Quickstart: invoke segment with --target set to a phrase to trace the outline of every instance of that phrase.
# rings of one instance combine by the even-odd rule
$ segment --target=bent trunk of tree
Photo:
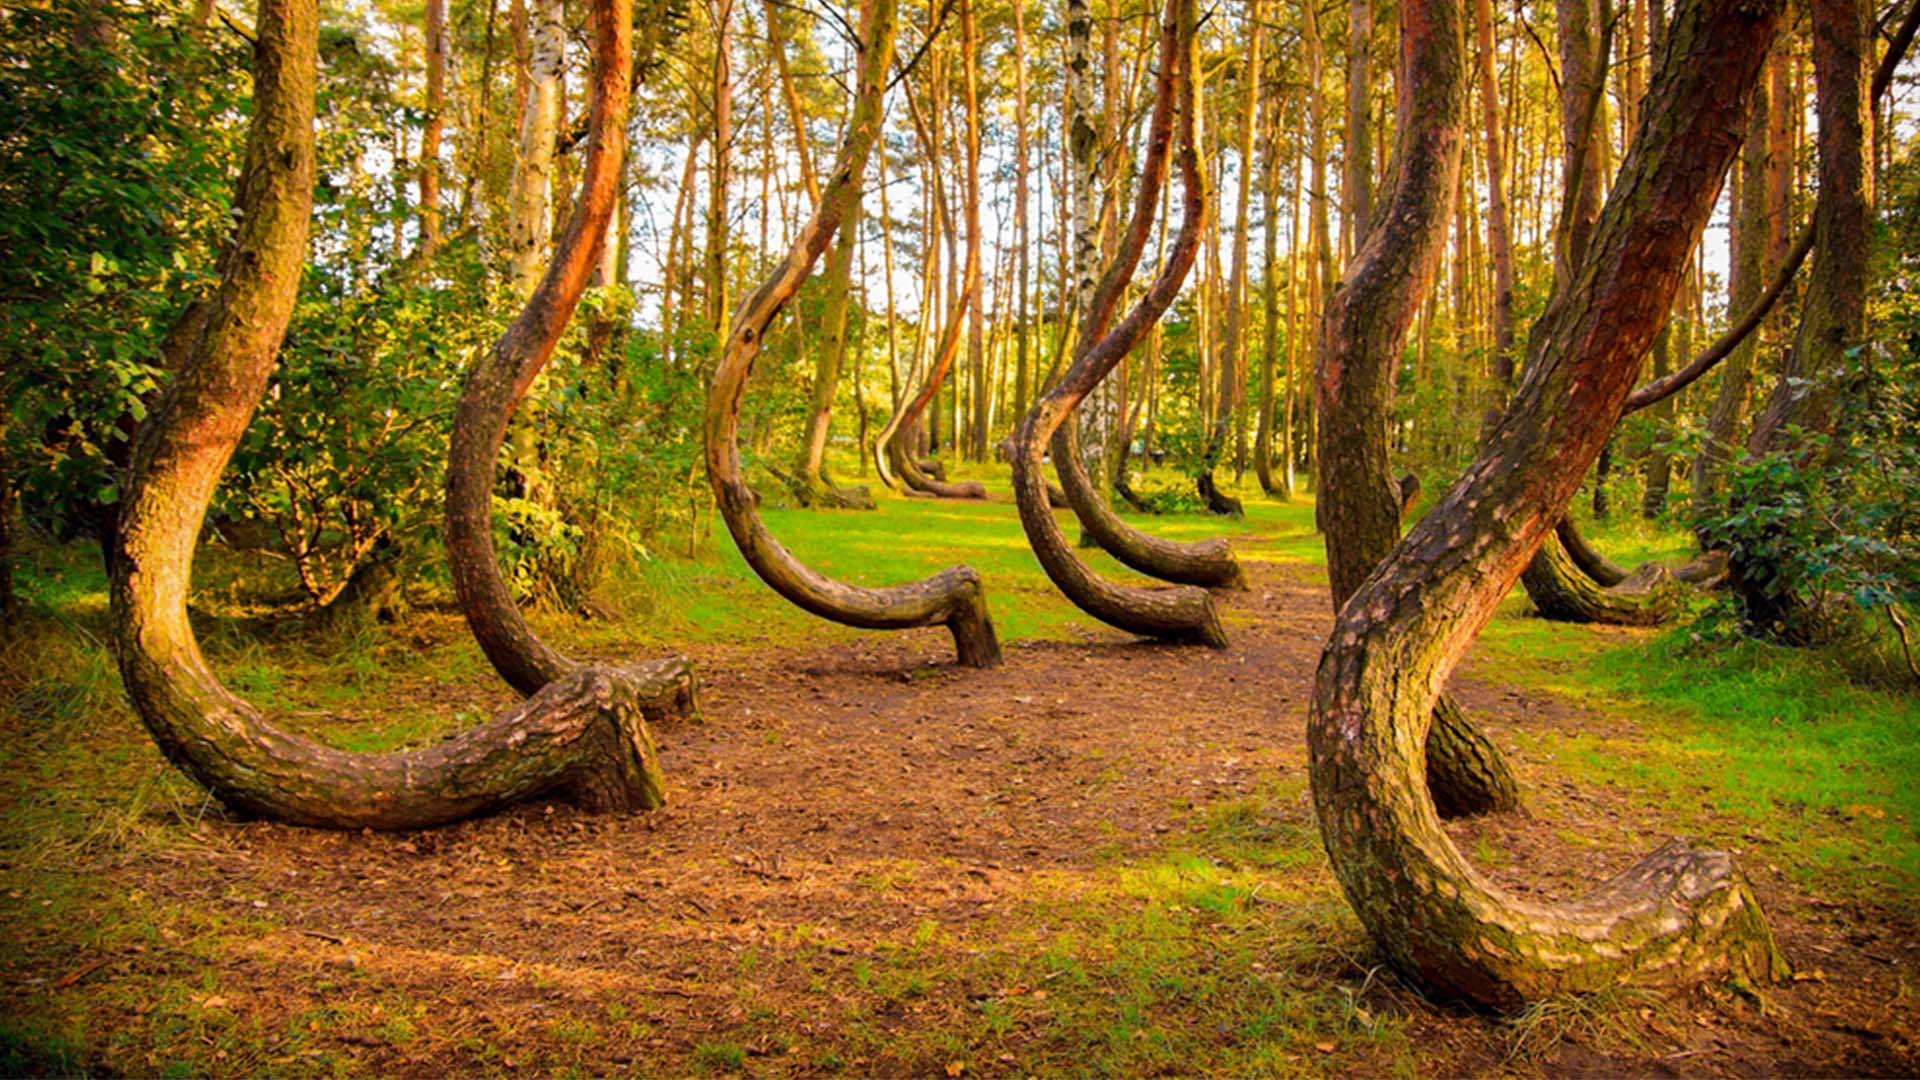
[[[578,197],[547,268],[518,317],[466,374],[450,434],[444,500],[449,573],[460,608],[484,653],[502,677],[522,694],[533,694],[582,667],[541,640],[524,618],[498,565],[491,528],[495,462],[516,407],[551,357],[595,269],[615,210],[626,143],[626,119],[631,96],[629,31],[622,30],[617,60],[604,50],[616,47],[610,38],[599,39],[593,78],[587,156]],[[698,689],[691,663],[678,660],[633,669],[635,678],[667,680],[655,690],[683,701],[689,711],[697,705]]]
[[[1086,536],[1124,565],[1143,574],[1169,582],[1206,587],[1245,588],[1245,576],[1224,537],[1195,542],[1170,541],[1136,529],[1120,518],[1086,468],[1081,450],[1077,410],[1068,410],[1046,442],[1060,482],[1057,492],[1048,484],[1048,500],[1054,506],[1071,505]],[[1105,336],[1115,311],[1143,253],[1152,228],[1156,204],[1164,187],[1175,105],[1174,65],[1165,58],[1166,38],[1162,38],[1163,60],[1155,82],[1155,102],[1132,215],[1106,270],[1086,287],[1074,358],[1076,364]],[[1009,459],[1018,459],[1017,437],[1009,437]],[[1124,479],[1124,467],[1115,474]]]
[[[1539,318],[1517,395],[1469,470],[1372,573],[1340,612],[1319,667],[1309,726],[1312,789],[1323,840],[1344,893],[1395,968],[1439,996],[1508,1011],[1554,993],[1596,991],[1625,981],[1675,983],[1722,970],[1758,980],[1786,972],[1751,889],[1728,855],[1671,843],[1578,903],[1552,906],[1508,895],[1484,877],[1453,847],[1421,782],[1427,735],[1439,690],[1556,522],[1615,425],[1641,359],[1667,310],[1686,258],[1704,227],[1718,183],[1739,144],[1744,113],[1780,19],[1780,4],[1733,0],[1682,0],[1618,182],[1594,230],[1587,263]],[[1402,7],[1408,30],[1424,22],[1444,42],[1455,34],[1454,0],[1426,0]]]
[[[1224,647],[1227,639],[1207,592],[1191,586],[1152,589],[1120,586],[1099,577],[1073,552],[1047,504],[1042,449],[1052,440],[1057,463],[1064,463],[1067,444],[1054,438],[1074,409],[1147,333],[1175,298],[1195,258],[1210,206],[1194,140],[1196,102],[1193,87],[1193,0],[1174,0],[1163,14],[1153,113],[1149,125],[1147,152],[1132,218],[1118,254],[1093,293],[1083,333],[1104,325],[1143,249],[1165,176],[1177,93],[1181,122],[1180,164],[1186,198],[1182,226],[1153,285],[1121,323],[1089,346],[1084,336],[1072,364],[1023,420],[1013,439],[1012,469],[1016,500],[1026,535],[1048,577],[1082,610],[1120,629],[1158,638]],[[1074,487],[1063,469],[1062,480],[1072,499]]]
[[[640,685],[618,669],[587,669],[558,681],[497,719],[425,750],[349,754],[276,727],[255,707],[228,691],[207,666],[187,618],[187,597],[196,538],[221,474],[262,396],[294,307],[306,251],[315,169],[314,116],[318,21],[314,0],[261,0],[256,25],[252,118],[236,203],[238,227],[210,305],[207,330],[195,343],[166,398],[137,436],[111,590],[114,647],[132,704],[168,758],[237,812],[298,824],[342,828],[419,828],[454,821],[539,795],[560,793],[599,810],[650,807],[661,802],[660,778],[645,720],[650,703]],[[600,0],[594,9],[604,57],[624,56],[629,12],[626,0]]]
[[[863,5],[859,92],[840,152],[818,206],[781,264],[743,303],[725,343],[707,398],[705,452],[708,474],[722,516],[743,557],[764,582],[789,601],[821,618],[866,629],[900,629],[944,625],[952,632],[961,663],[975,667],[994,667],[1001,658],[980,575],[969,566],[956,566],[923,581],[880,590],[838,582],[806,566],[777,541],[757,515],[755,498],[742,477],[737,444],[738,414],[752,366],[773,319],[798,290],[837,231],[847,227],[860,197],[861,180],[882,126],[882,100],[894,46],[897,13],[894,0],[869,0]],[[902,453],[891,463],[897,468],[918,468],[918,463]],[[889,442],[897,450],[905,436]]]
[[[1399,113],[1405,119],[1395,151],[1397,181],[1373,232],[1360,242],[1342,283],[1327,301],[1316,358],[1322,488],[1318,510],[1326,544],[1333,601],[1336,612],[1399,539],[1402,518],[1420,491],[1417,476],[1394,478],[1388,440],[1397,372],[1405,338],[1443,256],[1459,171],[1467,86],[1460,43],[1448,40],[1449,27],[1428,27],[1423,19],[1410,19],[1403,29]],[[1520,804],[1518,785],[1502,755],[1448,699],[1441,699],[1427,750],[1433,799],[1447,813],[1475,813],[1512,809]]]

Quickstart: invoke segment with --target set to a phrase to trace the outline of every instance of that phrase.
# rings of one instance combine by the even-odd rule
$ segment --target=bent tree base
[[[778,542],[758,516],[752,494],[743,479],[737,444],[738,415],[752,367],[771,322],[798,290],[859,200],[859,181],[880,132],[886,71],[894,50],[896,15],[895,0],[864,0],[861,18],[865,42],[861,53],[859,95],[830,179],[818,207],[781,263],[745,302],[730,329],[707,396],[705,454],[709,479],[720,511],[743,558],[762,580],[790,602],[824,619],[866,629],[901,629],[944,625],[952,634],[961,664],[987,668],[999,664],[1002,655],[987,607],[982,577],[969,566],[957,566],[922,581],[876,590],[834,580],[804,564]],[[897,429],[883,437],[887,457],[903,479],[926,476],[904,451],[905,436]]]
[[[660,670],[585,669],[552,683],[502,717],[432,748],[404,753],[364,754],[336,750],[273,725],[254,707],[226,689],[205,663],[186,615],[192,560],[201,525],[218,480],[262,397],[295,302],[305,257],[315,169],[314,117],[318,24],[315,0],[261,0],[256,25],[253,110],[235,217],[239,226],[209,307],[207,325],[181,367],[171,390],[136,436],[111,584],[112,638],[130,700],[165,755],[227,805],[244,814],[319,827],[402,829],[443,824],[545,794],[563,794],[596,809],[636,809],[660,804],[661,782],[646,724],[646,712],[691,704],[691,686]],[[595,24],[625,55],[632,14],[627,0],[597,0]]]
[[[1522,575],[1522,583],[1540,616],[1548,620],[1623,626],[1656,626],[1670,619],[1679,610],[1681,595],[1672,573],[1659,563],[1647,562],[1612,585],[1605,585],[1582,569],[1557,533],[1550,533]]]
[[[1064,500],[1074,509],[1086,536],[1124,565],[1140,573],[1166,581],[1209,588],[1247,589],[1246,577],[1227,540],[1218,537],[1192,542],[1172,541],[1153,536],[1126,524],[1097,492],[1080,452],[1077,414],[1069,412],[1052,438],[1050,448]],[[1050,484],[1049,499],[1054,495]]]
[[[1103,325],[1145,240],[1164,178],[1172,133],[1176,83],[1182,117],[1180,155],[1185,202],[1181,227],[1153,284],[1121,323],[1092,343],[1084,335],[1073,360],[1056,385],[1035,403],[1016,431],[1012,445],[1012,472],[1017,506],[1026,536],[1049,579],[1082,610],[1119,629],[1160,639],[1225,647],[1227,639],[1209,593],[1197,587],[1141,588],[1117,584],[1099,576],[1073,552],[1047,502],[1042,452],[1051,441],[1059,464],[1076,457],[1070,445],[1055,438],[1079,403],[1137,344],[1171,304],[1194,261],[1210,209],[1195,142],[1195,100],[1192,50],[1194,19],[1191,0],[1176,0],[1165,7],[1147,152],[1128,233],[1095,296],[1083,335]],[[1062,483],[1073,483],[1063,468]]]
[[[1550,300],[1533,333],[1521,386],[1469,469],[1353,593],[1336,620],[1318,670],[1308,732],[1315,813],[1336,878],[1370,935],[1399,970],[1437,995],[1508,1012],[1553,993],[1597,991],[1625,981],[1675,984],[1720,971],[1763,981],[1787,974],[1752,889],[1728,855],[1673,842],[1584,899],[1551,907],[1507,894],[1479,874],[1444,834],[1420,767],[1439,689],[1552,530],[1618,421],[1637,367],[1669,306],[1740,139],[1751,95],[1781,20],[1779,0],[1680,0],[1633,139],[1589,244],[1586,265]],[[1449,63],[1461,64],[1458,0],[1410,0],[1418,12],[1402,24],[1430,34]]]

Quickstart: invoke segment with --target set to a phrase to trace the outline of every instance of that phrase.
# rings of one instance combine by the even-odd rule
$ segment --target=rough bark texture
[[[133,705],[168,758],[238,812],[304,825],[349,828],[416,828],[452,821],[537,795],[562,792],[594,808],[619,809],[658,805],[661,782],[643,718],[648,707],[641,685],[619,669],[590,669],[555,683],[501,718],[425,750],[403,753],[349,754],[284,731],[224,687],[206,666],[186,616],[194,545],[215,487],[264,390],[291,315],[305,256],[315,168],[314,110],[318,20],[313,0],[262,0],[257,17],[252,118],[236,203],[238,228],[202,334],[163,402],[137,436],[112,587],[114,649]],[[601,0],[599,22],[626,27],[626,0]],[[625,51],[625,29],[611,35]]]
[[[823,251],[853,213],[861,194],[860,180],[882,127],[882,98],[894,48],[896,9],[893,0],[869,0],[863,5],[859,92],[843,143],[820,202],[784,260],[743,304],[724,346],[707,399],[705,450],[709,476],[721,514],[744,559],[769,586],[802,609],[836,622],[872,630],[945,625],[952,632],[961,662],[974,667],[994,666],[1001,659],[980,576],[971,567],[956,566],[924,581],[883,589],[862,588],[831,579],[800,562],[773,537],[755,512],[756,501],[742,476],[737,446],[738,414],[748,378],[766,332],[784,304],[796,293]],[[903,457],[894,463],[918,469],[917,463]]]
[[[1397,373],[1405,338],[1444,252],[1458,177],[1465,115],[1466,77],[1459,13],[1443,4],[1410,6],[1401,13],[1400,137],[1395,153],[1395,186],[1374,231],[1361,243],[1340,286],[1328,300],[1316,354],[1316,384],[1322,481],[1317,513],[1325,537],[1333,602],[1337,610],[1399,540],[1402,514],[1418,491],[1417,478],[1395,479],[1388,435]],[[1518,785],[1498,751],[1451,704],[1436,712],[1439,741],[1428,749],[1430,760],[1447,762],[1430,776],[1436,800],[1455,810],[1488,811],[1514,808],[1519,802]]]
[[[601,25],[607,16],[599,12],[596,63],[592,77],[589,145],[579,193],[550,263],[517,318],[467,372],[454,415],[445,484],[445,536],[451,581],[464,615],[481,648],[504,679],[522,693],[530,695],[576,672],[581,666],[542,641],[524,619],[499,568],[491,529],[495,463],[515,408],[552,355],[597,265],[615,209],[626,145],[626,121],[630,99],[630,29],[620,28],[617,43]],[[649,678],[669,678],[679,685],[656,688],[694,707],[698,694],[691,663],[680,661],[647,669]]]
[[[1834,429],[1833,404],[1847,365],[1846,351],[1864,339],[1872,225],[1874,138],[1869,74],[1873,59],[1873,9],[1861,0],[1813,0],[1811,7],[1819,137],[1818,189],[1814,226],[1820,241],[1795,342],[1783,361],[1779,379],[1747,443],[1747,454],[1792,453],[1801,468],[1819,468],[1815,438]],[[1730,571],[1748,624],[1765,633],[1794,644],[1818,641],[1832,631],[1815,600],[1783,587],[1779,567],[1759,554],[1763,544],[1734,550]]]
[[[1120,629],[1160,638],[1225,646],[1224,631],[1205,590],[1188,586],[1148,589],[1118,586],[1099,577],[1075,555],[1048,506],[1041,448],[1055,439],[1056,459],[1062,458],[1062,444],[1054,438],[1074,408],[1138,344],[1175,298],[1195,259],[1210,207],[1194,137],[1196,103],[1193,88],[1194,0],[1177,0],[1167,5],[1162,24],[1154,110],[1149,129],[1147,157],[1127,239],[1092,297],[1092,313],[1104,302],[1109,310],[1140,251],[1134,237],[1143,237],[1150,224],[1164,175],[1176,96],[1181,116],[1179,161],[1186,198],[1181,228],[1154,283],[1124,320],[1090,347],[1077,346],[1075,360],[1026,416],[1014,437],[1012,461],[1015,494],[1025,532],[1047,576],[1082,610]],[[1085,327],[1105,323],[1101,317],[1087,319]]]
[[[1670,303],[1685,261],[1704,227],[1718,183],[1739,144],[1745,109],[1779,22],[1780,4],[1738,0],[1685,0],[1676,11],[1641,124],[1572,288],[1551,300],[1532,336],[1522,384],[1473,465],[1366,580],[1340,613],[1321,661],[1309,725],[1312,787],[1323,839],[1341,887],[1380,947],[1398,970],[1440,996],[1507,1011],[1554,993],[1593,991],[1626,981],[1675,982],[1722,970],[1763,980],[1786,973],[1751,890],[1728,856],[1670,843],[1584,900],[1555,907],[1507,895],[1481,876],[1447,838],[1422,782],[1426,737],[1440,688],[1557,520],[1616,424],[1635,372]],[[1445,26],[1451,0],[1427,0],[1402,9]]]
[[[1246,37],[1246,67],[1243,77],[1242,113],[1238,135],[1237,212],[1239,217],[1233,241],[1230,271],[1224,301],[1225,313],[1212,415],[1196,484],[1199,494],[1212,511],[1242,517],[1244,509],[1239,500],[1219,489],[1214,475],[1244,406],[1247,363],[1245,343],[1247,324],[1247,283],[1250,231],[1254,218],[1251,208],[1254,136],[1262,62],[1259,0],[1254,0],[1247,17],[1251,24]],[[1356,0],[1357,7],[1365,8],[1369,0]]]

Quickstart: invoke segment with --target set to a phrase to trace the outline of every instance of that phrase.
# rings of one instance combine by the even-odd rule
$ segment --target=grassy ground
[[[822,932],[811,960],[841,1007],[835,1043],[815,1046],[751,998],[755,964],[776,965],[771,947],[734,957],[741,1028],[695,1047],[688,1067],[717,1075],[752,1070],[768,1046],[803,1047],[809,1069],[851,1072],[900,1052],[898,1014],[926,1012],[909,1058],[985,1072],[1287,1074],[1327,1067],[1384,1075],[1418,1072],[1421,1035],[1383,1001],[1364,938],[1325,871],[1297,770],[1187,805],[1187,825],[1141,853],[1118,843],[1094,874],[1040,874],[1017,902],[969,931],[924,919],[850,951]],[[42,551],[23,585],[30,612],[0,640],[0,747],[11,762],[0,782],[0,925],[9,939],[94,956],[154,948],[205,957],[128,997],[120,982],[78,1000],[41,985],[0,1000],[0,1074],[101,1059],[170,1063],[174,1074],[356,1071],[352,1056],[288,1057],[304,1040],[357,1031],[402,1047],[433,1037],[431,989],[371,983],[353,969],[325,976],[310,1014],[287,1030],[257,1030],[223,1005],[210,966],[241,943],[287,935],[261,901],[186,903],[125,891],[107,872],[189,842],[226,843],[195,826],[212,810],[202,794],[158,760],[122,701],[117,675],[101,647],[104,583],[87,552]],[[1919,702],[1851,684],[1826,658],[1756,645],[1696,641],[1688,629],[1643,633],[1545,624],[1516,595],[1484,634],[1472,661],[1479,678],[1553,691],[1634,723],[1547,741],[1520,733],[1522,751],[1577,785],[1617,785],[1675,829],[1750,835],[1755,849],[1819,895],[1920,912]],[[417,744],[479,717],[437,707],[433,687],[493,680],[465,635],[420,635],[406,625],[313,637],[266,618],[207,618],[202,631],[210,659],[236,690],[276,710],[307,715],[317,735],[356,750]],[[1003,640],[1077,640],[1088,621],[1047,586],[1005,503],[935,503],[882,496],[878,513],[815,513],[769,507],[766,520],[797,554],[827,572],[870,585],[910,580],[963,560],[984,573]],[[579,647],[695,642],[727,647],[854,640],[786,606],[757,583],[723,536],[702,559],[643,563],[609,588],[626,617],[616,624],[545,615],[542,629]],[[1282,505],[1252,496],[1243,523],[1180,514],[1143,522],[1163,536],[1231,535],[1245,559],[1318,564],[1310,501]],[[552,1017],[539,1071],[593,1073],[594,1047],[646,1020],[646,1003],[611,994],[598,1010]],[[1686,537],[1631,521],[1590,534],[1621,562],[1684,551]],[[212,553],[195,602],[213,615],[258,615],[236,584],[250,568]],[[867,901],[883,902],[939,868],[879,863],[862,874]],[[1649,1007],[1637,999],[1597,1009],[1566,1007],[1559,1023],[1633,1037],[1616,1019]],[[330,712],[386,696],[405,703],[374,724],[334,721]],[[1078,1060],[1017,1057],[1018,1034],[1041,1029]],[[1543,1018],[1509,1029],[1522,1066]],[[933,987],[953,983],[977,989],[952,1004]]]

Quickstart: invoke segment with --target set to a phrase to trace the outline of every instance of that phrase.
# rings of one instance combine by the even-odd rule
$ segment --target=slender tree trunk
[[[441,223],[441,185],[440,152],[444,122],[447,36],[445,30],[446,0],[426,0],[424,13],[425,79],[425,119],[422,131],[419,180],[419,222],[421,249],[424,254],[431,255],[439,243]]]
[[[1371,89],[1371,68],[1373,23],[1372,0],[1348,0],[1348,61],[1346,95],[1345,138],[1342,155],[1342,246],[1351,257],[1358,249],[1371,225],[1372,183],[1370,172],[1372,154],[1369,97]]]
[[[530,24],[527,88],[521,118],[509,203],[510,278],[517,297],[531,296],[542,272],[551,238],[551,195],[554,145],[558,128],[560,79],[564,45],[561,0],[528,0]]]
[[[1272,461],[1276,371],[1281,330],[1279,318],[1277,277],[1280,267],[1277,256],[1279,171],[1279,150],[1276,117],[1284,115],[1285,107],[1268,105],[1262,125],[1265,148],[1262,166],[1263,238],[1262,287],[1261,293],[1263,329],[1258,411],[1253,455],[1256,478],[1265,493],[1288,501],[1292,496],[1290,478],[1277,480]],[[1283,447],[1283,456],[1290,452],[1290,447]]]
[[[713,106],[713,131],[709,199],[706,217],[706,322],[718,337],[725,334],[728,321],[730,300],[727,288],[728,206],[734,137],[733,124],[732,30],[734,0],[709,0],[716,42],[710,89]]]
[[[1865,339],[1874,191],[1873,95],[1869,92],[1874,50],[1873,9],[1865,0],[1814,0],[1811,7],[1818,124],[1818,195],[1814,213],[1818,244],[1798,333],[1783,363],[1781,375],[1746,445],[1749,456],[1786,455],[1799,470],[1818,470],[1823,464],[1819,439],[1835,429],[1834,404],[1849,367],[1848,351]],[[1819,598],[1786,574],[1777,543],[1738,544],[1731,553],[1732,576],[1747,623],[1762,633],[1792,643],[1814,643],[1828,638],[1835,629]],[[1795,511],[1774,505],[1758,515],[1766,521],[1769,512],[1790,514]],[[1740,508],[1752,514],[1760,508],[1745,502]]]
[[[1479,87],[1481,104],[1488,205],[1488,247],[1494,273],[1494,378],[1487,407],[1490,427],[1513,384],[1515,339],[1513,258],[1506,193],[1505,152],[1502,142],[1501,109],[1496,74],[1492,0],[1475,0]]]
[[[1015,324],[1016,340],[1015,344],[1016,360],[1013,411],[1015,416],[1024,416],[1032,394],[1032,376],[1029,350],[1032,328],[1029,324],[1030,277],[1028,256],[1030,244],[1029,221],[1029,185],[1028,82],[1024,4],[1011,4],[1015,29],[1014,52],[1015,74],[1015,224],[1017,251]]]
[[[981,136],[978,85],[978,44],[972,0],[959,0],[963,78],[965,107],[966,215],[968,258],[976,262],[981,258],[981,230],[979,221]],[[971,455],[975,461],[985,461],[987,456],[988,393],[984,333],[983,290],[976,285],[968,304],[968,346],[971,396]]]
[[[1246,54],[1238,144],[1237,217],[1232,253],[1232,265],[1226,289],[1223,338],[1218,363],[1217,386],[1207,445],[1198,479],[1199,492],[1211,510],[1238,516],[1244,512],[1239,500],[1219,489],[1213,475],[1227,446],[1235,418],[1243,409],[1246,379],[1245,330],[1247,322],[1246,299],[1250,231],[1254,218],[1251,209],[1254,140],[1261,75],[1261,3],[1253,0],[1247,15]],[[1357,6],[1365,6],[1370,0],[1355,0]]]

